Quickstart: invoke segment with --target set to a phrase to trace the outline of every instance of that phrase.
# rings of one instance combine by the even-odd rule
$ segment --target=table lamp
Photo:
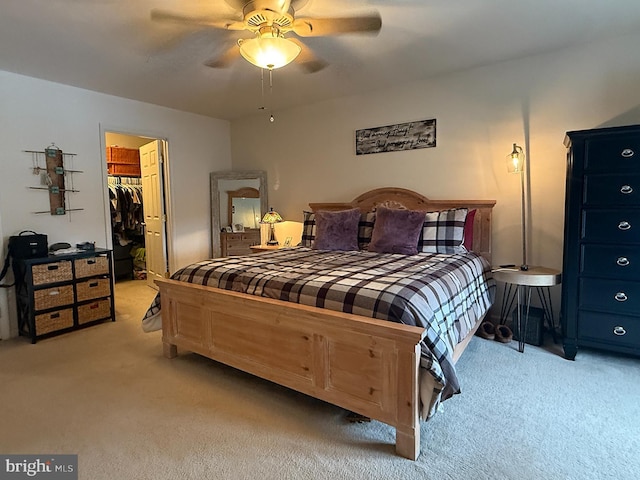
[[[270,228],[270,237],[266,245],[278,245],[278,242],[275,237],[275,224],[283,221],[282,217],[271,207],[269,212],[267,212],[264,216],[261,222],[269,224]]]

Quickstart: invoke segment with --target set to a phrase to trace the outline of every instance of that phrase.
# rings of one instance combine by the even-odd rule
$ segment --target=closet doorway
[[[114,266],[114,275],[116,282],[132,281],[137,285],[146,285],[157,290],[154,280],[168,276],[168,255],[167,232],[168,224],[165,196],[165,166],[167,147],[167,141],[162,139],[105,131],[105,156],[107,164],[107,181],[110,215],[109,226],[113,248]]]

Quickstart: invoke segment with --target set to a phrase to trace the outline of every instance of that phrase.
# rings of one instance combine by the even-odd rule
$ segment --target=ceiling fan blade
[[[204,65],[213,68],[227,68],[240,57],[240,52],[238,46],[234,44],[226,50],[223,53],[204,62]]]
[[[353,17],[319,18],[299,18],[294,21],[292,31],[302,37],[326,36],[353,33],[378,33],[382,25],[380,14],[376,12],[368,15]]]
[[[291,0],[291,6],[293,6],[296,12],[297,11],[298,11],[305,7],[309,0]]]
[[[245,26],[244,22],[229,18],[219,18],[208,16],[188,16],[174,13],[159,9],[152,9],[150,14],[151,20],[160,22],[173,23],[194,26],[204,26],[224,29],[229,30],[244,30]]]
[[[277,0],[276,3],[276,8],[275,10],[281,13],[284,13],[288,11],[291,5],[291,0]]]
[[[301,51],[295,60],[295,63],[307,73],[314,73],[323,69],[328,65],[328,63],[317,57],[313,51],[305,44],[296,38],[288,37],[287,39],[300,47]]]
[[[296,4],[305,3],[309,0],[252,0],[254,5],[251,7],[259,10],[263,9],[280,12],[287,12],[292,4],[297,11]],[[250,0],[224,0],[227,4],[236,10],[241,11],[246,7]]]

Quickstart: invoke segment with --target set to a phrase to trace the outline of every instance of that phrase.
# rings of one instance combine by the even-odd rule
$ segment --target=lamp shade
[[[298,56],[301,51],[301,47],[286,38],[276,35],[260,35],[255,38],[238,40],[241,55],[249,62],[263,69],[277,69],[290,63]]]
[[[271,207],[269,212],[267,212],[264,216],[262,220],[263,223],[273,224],[278,223],[283,221],[282,217]]]
[[[514,142],[512,151],[507,157],[507,164],[508,172],[513,173],[522,173],[524,170],[524,153],[522,148],[518,146]]]

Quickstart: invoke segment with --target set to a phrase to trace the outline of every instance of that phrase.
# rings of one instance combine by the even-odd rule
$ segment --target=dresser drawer
[[[634,282],[618,280],[580,278],[580,292],[579,307],[582,309],[591,309],[602,310],[618,314],[625,314],[636,315],[640,313],[640,282]]]
[[[623,280],[640,280],[640,247],[635,246],[613,245],[595,245],[587,244],[582,246],[581,265],[581,274],[585,275],[609,278],[615,278]]]
[[[640,174],[592,175],[585,175],[584,194],[584,203],[587,205],[640,205]]]
[[[79,302],[96,298],[111,296],[111,282],[109,278],[97,278],[86,281],[80,282],[76,284],[77,301]]]
[[[580,311],[578,317],[578,339],[587,341],[604,342],[616,346],[632,347],[637,349],[640,345],[640,318]]]
[[[251,238],[243,236],[239,236],[238,238],[227,238],[227,249],[239,248],[243,248],[241,247],[247,248],[253,244]]]
[[[43,289],[34,291],[34,306],[35,310],[42,310],[59,307],[65,305],[70,305],[74,303],[73,286],[70,285],[56,287]]]
[[[35,335],[42,335],[56,331],[74,327],[73,308],[69,308],[43,314],[35,315],[34,319],[35,329]]]
[[[252,253],[249,247],[260,243],[260,230],[251,230],[243,233],[222,233],[221,238],[222,254],[226,256],[245,255]]]
[[[33,285],[42,285],[46,284],[72,280],[73,276],[72,270],[71,261],[65,260],[63,261],[53,262],[42,264],[34,265],[31,267],[32,273]]]
[[[583,210],[582,239],[591,242],[622,243],[640,243],[640,209],[620,208],[622,209],[611,209]]]
[[[95,257],[82,258],[74,260],[75,272],[76,278],[82,278],[97,275],[105,275],[109,273],[109,260],[107,256],[96,255]]]
[[[227,233],[228,234],[223,234],[223,240],[226,239],[227,244],[230,244],[236,242],[242,242],[244,235],[241,233],[235,233],[231,234]]]
[[[111,316],[111,298],[106,298],[86,304],[80,305],[77,307],[78,323],[80,325],[93,321],[107,318]]]
[[[607,138],[597,138],[585,140],[586,148],[585,169],[588,170],[612,172],[612,171],[637,170],[640,166],[640,137],[636,134],[629,135],[618,135]]]

